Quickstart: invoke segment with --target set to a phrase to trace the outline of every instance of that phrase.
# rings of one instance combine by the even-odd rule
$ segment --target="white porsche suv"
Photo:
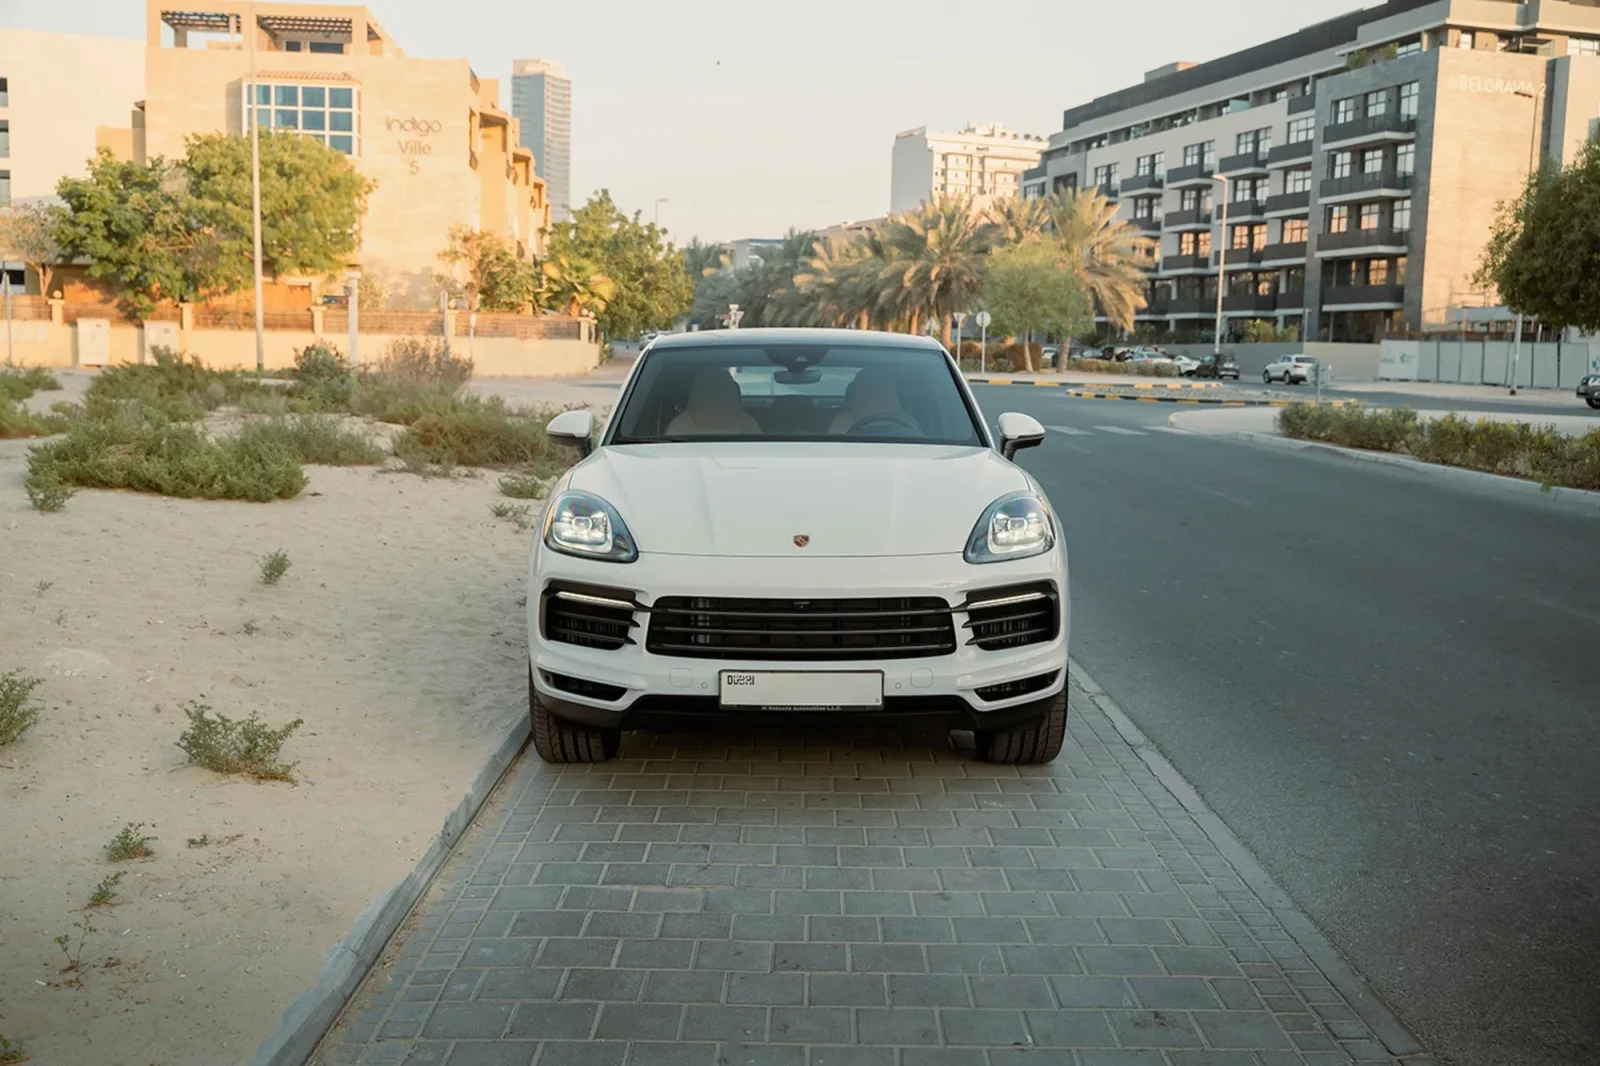
[[[715,718],[733,728],[757,716],[860,722],[918,720],[974,732],[979,757],[999,763],[1047,763],[1060,752],[1066,731],[1069,610],[1067,553],[1054,512],[1036,481],[1011,461],[1018,449],[1039,445],[1045,430],[1026,414],[1001,415],[998,449],[958,368],[938,342],[903,335],[847,330],[748,329],[662,336],[640,357],[596,446],[589,412],[565,412],[549,424],[551,438],[586,454],[553,488],[531,556],[528,604],[529,696],[534,748],[550,763],[593,762],[616,756],[624,730],[670,729],[690,718]]]

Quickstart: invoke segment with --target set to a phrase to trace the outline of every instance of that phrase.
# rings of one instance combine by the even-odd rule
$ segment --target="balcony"
[[[1150,235],[1159,235],[1162,229],[1162,220],[1158,217],[1151,217],[1145,218],[1135,217],[1129,220],[1131,225],[1143,233]]]
[[[1226,267],[1231,270],[1242,269],[1259,265],[1264,248],[1251,248],[1231,247],[1226,250]],[[1223,257],[1221,251],[1213,252],[1211,260],[1213,266],[1220,265]]]
[[[1199,230],[1210,230],[1212,223],[1212,215],[1209,208],[1190,208],[1168,213],[1165,217],[1165,228],[1170,231]]]
[[[1324,308],[1373,309],[1389,309],[1403,307],[1405,288],[1403,284],[1384,284],[1380,285],[1365,285],[1335,286],[1324,288],[1322,300]]]
[[[1282,145],[1272,148],[1268,154],[1267,161],[1269,167],[1276,167],[1285,166],[1301,160],[1308,159],[1313,155],[1313,140],[1308,140]]]
[[[1323,148],[1342,148],[1361,144],[1408,140],[1415,135],[1417,120],[1414,116],[1403,116],[1394,110],[1383,114],[1326,127],[1323,132]]]
[[[1304,241],[1266,245],[1261,252],[1260,261],[1262,265],[1303,264],[1307,256],[1308,244]]]
[[[1138,174],[1123,180],[1120,186],[1120,190],[1123,195],[1129,195],[1140,192],[1159,192],[1163,186],[1163,175],[1152,173],[1147,174]]]
[[[1164,299],[1157,299],[1152,301],[1148,301],[1145,307],[1137,311],[1135,315],[1136,318],[1165,318],[1168,313],[1169,300]]]
[[[1318,236],[1317,247],[1318,256],[1346,254],[1353,252],[1388,252],[1403,255],[1409,247],[1410,231],[1398,231],[1388,227],[1383,228],[1353,229],[1337,233],[1324,233]]]
[[[1290,97],[1287,102],[1287,112],[1290,116],[1315,111],[1315,96],[1309,93]]]
[[[1212,166],[1204,164],[1194,164],[1185,166],[1169,169],[1166,176],[1166,188],[1173,188],[1198,185],[1211,185],[1214,171]]]
[[[1410,174],[1400,174],[1390,169],[1375,172],[1356,174],[1347,177],[1325,179],[1320,185],[1320,197],[1323,202],[1335,202],[1387,196],[1400,197],[1410,196],[1414,176]]]
[[[1214,295],[1210,296],[1190,296],[1176,297],[1168,301],[1167,312],[1170,317],[1194,317],[1202,315],[1214,316],[1216,299]]]
[[[1221,158],[1215,173],[1227,175],[1267,174],[1267,153],[1259,152],[1249,152]]]
[[[1095,187],[1099,195],[1107,199],[1113,200],[1118,199],[1120,195],[1118,187],[1115,183],[1103,183]]]
[[[1278,311],[1303,311],[1305,303],[1305,296],[1303,288],[1281,290],[1276,294],[1275,306]]]
[[[1251,199],[1231,201],[1226,204],[1225,217],[1227,222],[1241,222],[1265,217],[1265,202]]]
[[[1268,198],[1264,205],[1264,214],[1269,217],[1308,213],[1310,205],[1310,190],[1279,194]]]
[[[1180,255],[1166,256],[1162,261],[1162,272],[1168,274],[1206,272],[1211,269],[1210,257],[1206,255]]]
[[[1277,308],[1276,295],[1269,293],[1250,292],[1241,294],[1230,294],[1225,296],[1223,302],[1223,313],[1248,314],[1273,313]]]

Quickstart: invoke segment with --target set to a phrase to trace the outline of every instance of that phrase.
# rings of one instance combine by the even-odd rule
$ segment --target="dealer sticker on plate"
[[[883,674],[878,672],[746,672],[723,671],[720,675],[720,702],[723,707],[771,710],[830,710],[880,709],[883,704]]]

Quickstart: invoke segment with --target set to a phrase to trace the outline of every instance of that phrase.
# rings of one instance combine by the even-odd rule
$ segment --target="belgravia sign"
[[[1461,91],[1476,93],[1520,94],[1539,96],[1544,93],[1544,83],[1527,80],[1512,80],[1462,74],[1453,79],[1453,86]]]

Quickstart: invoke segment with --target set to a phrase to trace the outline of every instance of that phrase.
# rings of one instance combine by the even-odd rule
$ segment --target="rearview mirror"
[[[547,436],[554,443],[576,447],[586,458],[592,450],[592,441],[595,422],[593,414],[586,410],[574,410],[565,412],[555,417],[547,426]]]
[[[1009,412],[1001,415],[998,420],[1001,442],[1001,453],[1008,460],[1013,459],[1019,450],[1039,446],[1045,437],[1045,429],[1037,420],[1028,415],[1016,412]]]

